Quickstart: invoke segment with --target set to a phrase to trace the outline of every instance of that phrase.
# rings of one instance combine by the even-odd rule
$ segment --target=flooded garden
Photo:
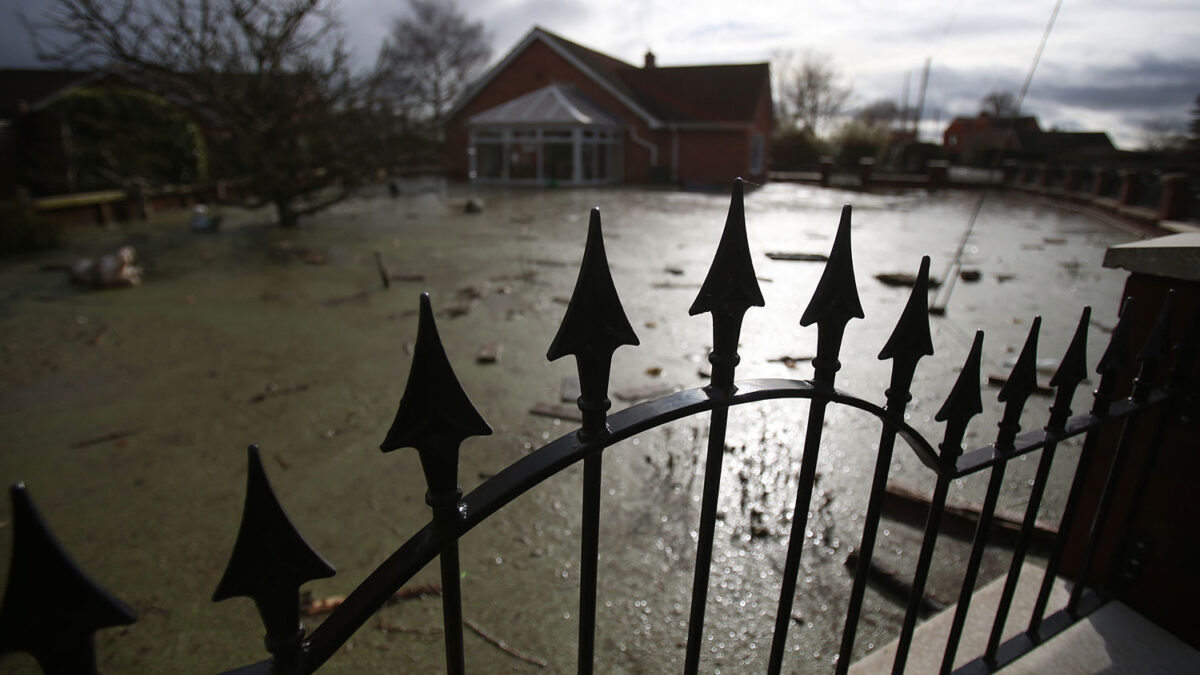
[[[615,408],[704,383],[712,320],[687,316],[718,243],[730,196],[641,189],[487,190],[414,179],[394,198],[380,187],[287,231],[270,224],[267,212],[225,211],[219,232],[193,233],[182,210],[112,229],[74,227],[63,248],[0,263],[0,479],[24,482],[61,541],[96,580],[139,612],[138,624],[97,634],[100,667],[105,672],[216,672],[263,659],[262,629],[251,601],[209,602],[236,538],[245,486],[247,444],[258,443],[275,492],[302,534],[339,570],[336,576],[305,585],[316,605],[344,595],[430,518],[416,451],[378,452],[404,386],[416,334],[418,293],[429,291],[447,353],[468,395],[496,433],[464,443],[458,476],[465,492],[577,424],[529,412],[564,405],[575,363],[545,359],[575,282],[591,207],[600,206],[613,279],[641,345],[616,351],[611,388]],[[940,280],[959,247],[979,194],[970,192],[870,194],[777,183],[747,193],[745,204],[750,248],[766,305],[746,314],[737,377],[810,378],[817,330],[798,325],[823,269],[822,263],[768,258],[772,252],[829,253],[843,203],[853,203],[852,251],[865,318],[848,325],[837,388],[882,404],[891,366],[876,357],[898,319],[909,290],[878,282],[876,274],[916,273],[922,254],[932,256],[932,274]],[[956,283],[944,316],[930,317],[935,354],[918,366],[907,420],[936,444],[943,430],[934,420],[978,329],[985,331],[983,375],[1007,375],[1035,316],[1042,316],[1040,350],[1048,381],[1086,304],[1094,308],[1088,360],[1093,367],[1116,317],[1125,273],[1101,268],[1104,250],[1138,235],[1054,205],[996,192],[988,196],[963,251],[962,267],[979,275]],[[682,668],[707,430],[705,414],[641,435],[606,452],[600,547],[597,648],[600,673],[671,672]],[[577,625],[581,467],[573,467],[517,500],[461,542],[467,664],[471,672],[573,671]],[[766,665],[801,458],[807,402],[772,401],[731,410],[701,670],[708,672],[760,672]],[[826,672],[836,655],[870,483],[880,429],[866,414],[833,406],[827,416],[788,646],[787,670]],[[433,672],[443,669],[440,604],[436,595],[415,592],[380,611],[326,667],[327,672]],[[126,244],[135,248],[145,281],[134,288],[89,292],[67,283],[64,265]],[[860,656],[896,638],[903,601],[869,587],[855,651]],[[879,566],[911,579],[921,526],[885,517],[876,551]],[[933,602],[954,603],[970,542],[942,537],[929,590]],[[889,477],[896,488],[928,496],[935,478],[906,447],[898,447]],[[1078,447],[1061,447],[1041,518],[1055,524]],[[1035,459],[1010,466],[999,508],[1021,514]],[[984,384],[984,413],[973,420],[965,443],[976,447],[993,441],[1001,407]],[[954,483],[951,501],[979,502],[986,476]],[[8,503],[0,509],[0,571],[6,571],[12,544]],[[1051,399],[1033,397],[1022,426],[1042,426]],[[1009,558],[1001,546],[984,561],[985,577],[1001,574]],[[6,672],[36,672],[32,658],[0,656]],[[438,583],[432,565],[410,587]],[[471,198],[482,201],[482,213],[463,211]],[[383,288],[378,261],[391,278]]]

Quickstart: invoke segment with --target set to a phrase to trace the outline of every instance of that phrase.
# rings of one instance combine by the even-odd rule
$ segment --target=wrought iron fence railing
[[[904,420],[917,363],[933,353],[928,316],[929,257],[921,261],[912,292],[879,358],[893,361],[883,406],[835,388],[842,341],[849,320],[863,317],[853,270],[850,236],[851,208],[845,206],[827,265],[800,323],[817,327],[818,341],[812,380],[762,379],[735,382],[740,330],[746,311],[764,305],[749,253],[741,183],[737,181],[717,253],[689,314],[712,314],[711,383],[609,413],[608,385],[612,355],[619,346],[639,344],[612,282],[604,247],[599,210],[593,210],[578,281],[547,358],[575,357],[580,385],[581,426],[518,460],[464,496],[458,486],[458,451],[465,438],[492,434],[457,379],[439,338],[429,296],[421,295],[417,338],[407,385],[381,450],[417,449],[425,476],[433,519],[370,573],[310,635],[299,620],[299,587],[308,581],[333,575],[333,567],[307,545],[276,500],[254,446],[250,448],[246,501],[236,545],[212,599],[253,598],[265,626],[268,658],[229,673],[310,673],[321,667],[409,580],[437,557],[440,563],[447,671],[465,673],[458,540],[523,493],[578,462],[583,464],[578,673],[594,670],[601,491],[604,451],[624,440],[682,418],[710,413],[684,672],[698,673],[729,411],[735,406],[773,399],[809,400],[801,464],[767,673],[785,669],[786,643],[828,406],[846,406],[862,410],[879,422],[880,436],[856,566],[835,669],[844,674],[850,666],[897,438],[935,474],[935,484],[896,652],[893,673],[905,670],[951,482],[974,473],[990,474],[942,661],[942,672],[954,666],[1007,466],[1016,458],[1042,451],[985,651],[966,668],[992,671],[1004,666],[1103,604],[1132,550],[1132,516],[1114,533],[1113,509],[1137,514],[1154,460],[1144,463],[1131,501],[1116,502],[1138,425],[1156,411],[1149,457],[1160,453],[1166,428],[1195,393],[1194,356],[1200,329],[1200,311],[1193,311],[1173,354],[1167,340],[1174,317],[1169,297],[1138,355],[1130,395],[1117,397],[1119,374],[1133,367],[1128,300],[1096,371],[1101,376],[1088,413],[1072,415],[1074,394],[1087,376],[1085,349],[1091,309],[1086,307],[1053,379],[1054,397],[1045,426],[1021,432],[1020,418],[1035,387],[1040,317],[1033,321],[1024,346],[999,396],[1004,408],[995,442],[964,452],[963,441],[970,419],[984,410],[979,389],[983,334],[978,332],[952,389],[935,418],[945,426],[936,446]],[[0,651],[30,651],[47,673],[96,672],[94,634],[101,629],[135,622],[135,612],[98,586],[70,559],[36,510],[24,485],[13,485],[14,548],[7,589],[0,613]],[[1085,439],[1028,629],[1004,642],[1003,632],[1059,444],[1078,435]],[[1079,513],[1084,480],[1095,457],[1100,430],[1116,429],[1120,438],[1096,511]],[[1072,529],[1087,526],[1086,545],[1066,608],[1049,613],[1047,603]],[[1094,579],[1102,539],[1118,542],[1108,578]]]

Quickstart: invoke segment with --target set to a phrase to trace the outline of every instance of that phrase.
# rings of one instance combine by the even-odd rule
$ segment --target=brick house
[[[622,182],[666,181],[691,186],[726,184],[737,176],[764,180],[773,120],[769,67],[768,63],[672,67],[658,67],[651,52],[640,68],[562,38],[536,26],[493,68],[472,85],[447,116],[446,130],[447,163],[452,175],[480,182],[541,185],[583,185]]]
[[[971,164],[989,163],[1001,150],[1005,157],[1032,160],[1040,160],[1063,155],[1082,155],[1109,152],[1115,149],[1105,132],[1087,132],[1043,131],[1034,116],[1012,117],[999,117],[982,113],[975,117],[957,117],[946,129],[943,136],[943,147],[950,158],[958,163]]]

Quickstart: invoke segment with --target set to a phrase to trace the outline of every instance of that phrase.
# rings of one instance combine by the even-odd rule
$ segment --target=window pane
[[[543,138],[562,138],[567,139],[571,138],[572,132],[569,130],[543,130]]]
[[[510,155],[509,177],[515,179],[537,178],[537,144],[528,142],[512,144]]]
[[[544,180],[563,181],[569,181],[573,179],[573,145],[561,143],[546,143],[543,147],[543,176]]]
[[[596,145],[586,143],[581,145],[582,180],[587,181],[596,179]]]
[[[760,174],[763,170],[765,139],[763,134],[755,134],[751,140],[751,145],[750,174]]]
[[[476,171],[476,178],[502,178],[503,164],[503,146],[499,144],[489,144],[480,144],[475,147]]]

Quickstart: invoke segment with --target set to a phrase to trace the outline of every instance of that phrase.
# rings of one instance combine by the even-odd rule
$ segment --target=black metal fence
[[[818,343],[812,380],[764,379],[735,382],[739,336],[745,311],[764,304],[749,254],[740,181],[736,182],[725,228],[707,276],[689,313],[713,315],[712,382],[609,414],[608,386],[612,355],[619,346],[639,344],[615,290],[604,249],[599,210],[593,210],[577,285],[547,358],[576,357],[583,425],[511,464],[464,497],[457,481],[459,445],[467,438],[492,433],[458,382],[440,341],[428,295],[421,296],[418,334],[407,386],[381,450],[417,449],[425,476],[433,519],[381,564],[309,635],[299,621],[299,587],[307,581],[332,575],[335,570],[303,540],[275,498],[255,448],[251,446],[245,508],[234,551],[212,599],[253,598],[266,628],[267,659],[230,673],[308,673],[317,670],[416,573],[438,557],[441,570],[447,671],[465,673],[458,540],[521,494],[579,461],[583,463],[578,672],[591,673],[595,659],[598,540],[604,451],[619,442],[681,418],[710,413],[710,419],[684,672],[698,673],[729,409],[770,399],[807,399],[809,406],[798,485],[767,672],[781,673],[827,408],[846,405],[866,412],[879,423],[880,441],[836,669],[841,674],[849,668],[882,511],[886,483],[898,437],[935,475],[936,481],[892,672],[905,670],[951,481],[985,471],[990,476],[940,670],[949,671],[954,663],[990,533],[1005,470],[1013,460],[1040,449],[1040,459],[985,652],[963,669],[991,671],[1007,664],[1104,603],[1114,578],[1093,579],[1102,540],[1117,542],[1114,570],[1122,570],[1131,549],[1132,517],[1116,533],[1111,526],[1114,509],[1137,512],[1153,462],[1145,463],[1132,502],[1116,504],[1117,482],[1122,479],[1136,429],[1152,411],[1159,429],[1169,425],[1195,390],[1194,357],[1200,330],[1200,311],[1194,311],[1173,355],[1167,341],[1173,318],[1169,297],[1138,356],[1130,396],[1118,397],[1118,374],[1132,367],[1128,302],[1096,371],[1101,375],[1088,413],[1072,415],[1072,400],[1088,373],[1084,354],[1091,309],[1086,308],[1053,380],[1054,400],[1044,427],[1021,432],[1020,417],[1035,388],[1039,318],[1033,321],[1023,349],[998,397],[1005,405],[995,442],[966,452],[962,444],[969,420],[983,410],[979,378],[984,335],[978,332],[961,371],[936,419],[945,429],[936,447],[903,419],[917,362],[933,353],[927,306],[929,258],[922,259],[910,298],[879,358],[893,361],[883,406],[834,388],[844,332],[850,319],[862,317],[851,258],[850,207],[845,206],[828,262],[800,324],[817,326]],[[48,674],[96,671],[93,637],[97,630],[134,622],[134,612],[95,584],[71,561],[38,514],[23,484],[12,487],[15,538],[10,576],[0,616],[0,651],[30,651]],[[1058,445],[1075,436],[1086,437],[1028,629],[1006,642],[1001,639]],[[1121,437],[1098,507],[1093,514],[1077,513],[1100,433],[1107,426]],[[1082,562],[1066,608],[1048,614],[1047,604],[1072,528],[1089,527]],[[1149,455],[1156,456],[1164,436],[1155,433]]]

